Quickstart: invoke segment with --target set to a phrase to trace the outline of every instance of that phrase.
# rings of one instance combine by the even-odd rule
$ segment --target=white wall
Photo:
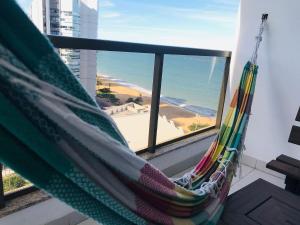
[[[262,13],[269,13],[268,23],[264,34],[263,41],[258,56],[259,71],[253,105],[245,143],[247,149],[245,153],[246,154],[266,162],[283,153],[290,156],[300,159],[300,146],[294,144],[288,143],[288,139],[292,125],[300,125],[295,122],[295,117],[300,106],[300,0],[241,0],[240,13],[240,24],[236,49],[233,54],[230,78],[228,88],[231,97],[240,77],[245,62],[250,59],[254,46],[256,36]]]

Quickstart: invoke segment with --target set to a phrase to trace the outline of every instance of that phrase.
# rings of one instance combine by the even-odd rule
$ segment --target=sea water
[[[218,105],[225,64],[225,58],[221,57],[193,56],[175,55],[164,55],[163,73],[161,89],[161,101],[176,105],[201,115],[208,116],[215,116]],[[97,70],[98,74],[104,75],[111,79],[124,85],[130,86],[134,88],[138,88],[151,94],[152,87],[154,63],[154,54],[135,53],[100,51],[97,54]]]

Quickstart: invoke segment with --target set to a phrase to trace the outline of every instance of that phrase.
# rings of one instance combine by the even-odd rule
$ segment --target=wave
[[[205,107],[187,104],[186,105],[187,100],[183,99],[165,96],[161,95],[160,97],[160,101],[163,102],[182,108],[193,113],[197,114],[201,116],[214,117],[216,116],[216,110]],[[106,74],[98,74],[98,75],[103,77],[106,79],[119,84],[126,87],[134,89],[146,94],[151,95],[153,91],[150,91],[135,84],[130,83],[125,81],[121,79],[115,78]]]
[[[111,77],[111,76],[104,74],[99,74],[99,76],[101,76],[111,81],[119,84],[123,86],[137,90],[146,94],[151,95],[152,93],[152,91],[150,91],[135,84],[130,83],[120,79]]]
[[[164,96],[161,95],[161,101],[165,102],[169,104],[177,106],[193,113],[197,114],[201,116],[214,117],[216,116],[216,110],[211,109],[206,107],[199,106],[187,104],[185,104],[186,100],[177,98],[170,97]]]

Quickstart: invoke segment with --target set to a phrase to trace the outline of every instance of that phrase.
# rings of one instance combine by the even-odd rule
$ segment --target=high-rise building
[[[85,38],[97,39],[98,23],[98,0],[81,0],[80,11],[80,37]],[[97,51],[91,50],[80,50],[80,78],[81,82],[88,92],[94,97],[96,93],[96,85],[97,63]]]
[[[57,35],[74,37],[97,38],[98,14],[98,0],[92,0],[33,0],[32,3],[30,16],[33,22],[42,33],[53,35]],[[64,49],[58,49],[59,53],[64,61],[69,67],[73,73],[82,83],[91,96],[95,96],[97,65],[97,61],[96,51]]]

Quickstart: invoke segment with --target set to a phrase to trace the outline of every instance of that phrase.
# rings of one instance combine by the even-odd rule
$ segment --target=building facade
[[[98,13],[99,5],[98,0],[81,0],[80,11],[80,37],[85,38],[97,39],[98,23]],[[97,64],[97,51],[91,50],[80,50],[80,80],[83,85],[86,89],[92,96],[96,96],[96,86]]]
[[[33,22],[40,31],[46,34],[76,37],[97,38],[98,14],[98,0],[71,0],[67,1],[61,0],[33,0],[32,3],[30,16]],[[97,58],[96,51],[95,51],[64,49],[58,49],[59,53],[62,59],[74,74],[81,82],[91,96],[95,96],[96,79],[97,69]]]

